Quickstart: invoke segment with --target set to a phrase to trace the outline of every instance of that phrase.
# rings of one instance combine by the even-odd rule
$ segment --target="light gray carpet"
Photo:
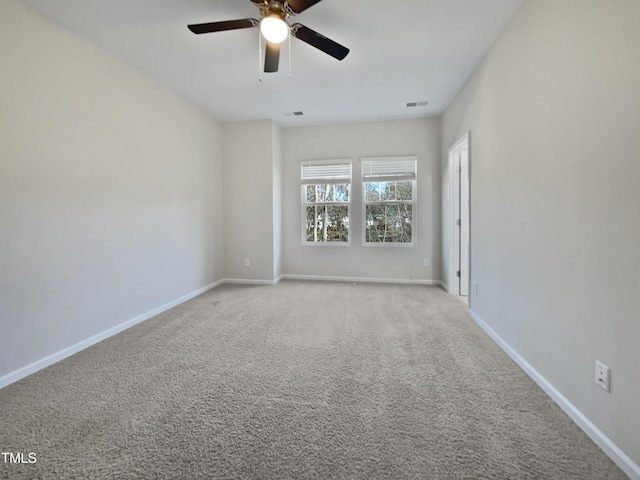
[[[222,286],[1,390],[0,450],[37,453],[37,464],[0,465],[0,479],[141,478],[166,479],[329,479],[619,479],[627,477],[466,315],[466,306],[436,287],[285,281],[274,287]]]

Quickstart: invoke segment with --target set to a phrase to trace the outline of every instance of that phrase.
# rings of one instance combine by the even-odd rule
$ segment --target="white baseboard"
[[[300,280],[323,281],[348,282],[373,283],[406,284],[431,285],[440,285],[443,283],[438,280],[409,279],[387,278],[359,277],[331,276],[303,275],[283,274],[278,278],[278,282],[282,279]]]
[[[223,283],[221,280],[213,283],[142,314],[93,336],[25,366],[0,377],[0,389],[38,371],[62,360],[74,354],[146,320],[212,289]]]
[[[253,285],[273,286],[278,283],[281,277],[278,277],[278,279],[274,280],[251,279],[229,278],[222,279],[219,283],[228,284]]]
[[[480,327],[514,360],[579,427],[633,480],[640,480],[640,467],[629,457],[595,425],[548,381],[538,372],[491,328],[478,314],[469,309],[469,314]]]

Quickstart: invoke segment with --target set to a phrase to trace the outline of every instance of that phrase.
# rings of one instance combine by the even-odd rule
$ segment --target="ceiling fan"
[[[280,45],[289,35],[293,36],[335,58],[341,60],[347,56],[349,49],[313,30],[299,23],[291,25],[286,20],[300,13],[322,0],[250,0],[260,11],[261,19],[257,20],[252,18],[188,25],[189,30],[196,34],[200,34],[237,29],[260,27],[260,31],[266,41],[266,47],[264,72],[277,72],[278,68],[280,52]]]

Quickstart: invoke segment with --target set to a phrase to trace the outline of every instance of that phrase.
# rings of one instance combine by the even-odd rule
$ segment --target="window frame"
[[[361,159],[362,217],[361,225],[362,231],[362,245],[366,247],[394,247],[409,248],[417,246],[417,156],[407,156],[363,157]],[[411,205],[411,242],[367,242],[367,205],[373,205],[397,204],[406,204]],[[368,201],[366,183],[411,182],[411,201],[402,201],[398,200],[388,201],[381,200],[377,201]],[[384,162],[389,169],[385,168],[375,169],[367,168],[369,164],[378,163],[381,167]],[[399,168],[397,169],[391,168],[395,162]],[[404,164],[404,172],[400,167]]]
[[[352,232],[351,223],[353,188],[353,168],[351,159],[343,158],[338,159],[320,160],[308,160],[300,162],[301,180],[301,229],[300,227],[302,246],[329,246],[333,247],[348,246],[352,245]],[[307,240],[307,207],[312,205],[341,206],[347,206],[347,218],[349,223],[347,225],[347,241],[311,241]],[[344,185],[348,185],[348,202],[307,202],[306,187],[309,185]],[[329,176],[305,177],[305,173],[304,166],[318,167],[328,166],[348,166],[348,176],[336,177]]]

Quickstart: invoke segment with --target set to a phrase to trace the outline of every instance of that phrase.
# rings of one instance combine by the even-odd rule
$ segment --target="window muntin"
[[[415,245],[415,221],[416,177],[417,159],[414,157],[362,158],[363,193],[364,199],[364,245]]]
[[[350,244],[349,227],[351,176],[351,162],[339,160],[331,161],[303,162],[301,168],[303,214],[303,244],[311,245],[336,244],[340,245]]]

